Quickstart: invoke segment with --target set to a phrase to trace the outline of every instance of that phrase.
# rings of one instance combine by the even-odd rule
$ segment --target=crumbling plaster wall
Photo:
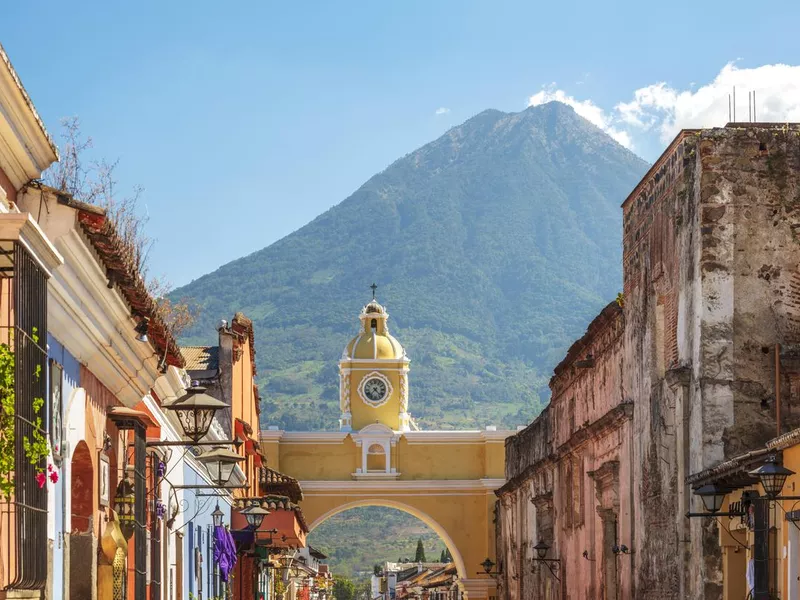
[[[506,442],[506,473],[508,482],[501,490],[500,546],[503,559],[503,599],[601,597],[608,571],[603,562],[615,542],[630,544],[630,460],[630,427],[631,405],[623,403],[622,384],[622,333],[624,329],[622,309],[612,302],[590,325],[585,335],[572,346],[551,380],[552,399],[545,411],[527,428]],[[630,557],[612,557],[616,582],[612,587],[632,598]],[[541,539],[551,546],[549,558],[559,557],[557,579],[543,563],[535,563],[533,546]],[[615,531],[614,540],[604,547],[602,515],[613,522]]]
[[[637,585],[641,598],[683,598],[722,598],[722,575],[716,525],[712,519],[684,519],[683,514],[693,503],[683,478],[757,446],[776,434],[774,415],[774,345],[796,342],[792,283],[800,254],[796,233],[799,225],[800,138],[796,129],[753,126],[689,132],[665,154],[665,161],[636,188],[641,194],[626,203],[625,264],[626,339],[625,390],[635,402],[634,429],[635,446]],[[783,386],[782,399],[786,414],[792,405],[787,385]]]

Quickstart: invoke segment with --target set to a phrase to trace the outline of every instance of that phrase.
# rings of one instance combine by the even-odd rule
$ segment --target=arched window
[[[369,446],[367,454],[367,472],[383,472],[386,468],[386,453],[384,447],[380,444],[374,443]]]

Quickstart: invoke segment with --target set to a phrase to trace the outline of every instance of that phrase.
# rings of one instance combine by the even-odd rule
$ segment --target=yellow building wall
[[[398,480],[460,480],[499,479],[504,478],[504,446],[501,442],[411,444],[403,436],[392,450],[392,464],[399,474]],[[268,466],[292,476],[301,481],[351,480],[353,475],[362,465],[362,450],[349,435],[342,443],[284,442],[262,441],[261,448],[267,459]]]
[[[287,443],[281,443],[279,447],[279,470],[301,481],[344,480],[352,480],[352,475],[360,465],[361,455],[361,450],[349,436],[341,444]]]
[[[418,480],[433,479],[468,480],[485,478],[486,474],[485,464],[486,444],[409,444],[403,437],[397,444],[398,470],[401,479]]]
[[[386,506],[404,511],[417,517],[428,525],[442,537],[456,561],[460,577],[467,579],[476,578],[482,561],[488,556],[495,557],[492,517],[495,499],[491,492],[481,491],[466,495],[453,496],[447,492],[439,493],[433,488],[424,493],[394,494],[389,498],[382,493],[352,495],[308,492],[301,504],[303,513],[312,530],[323,521],[334,514],[360,506]]]

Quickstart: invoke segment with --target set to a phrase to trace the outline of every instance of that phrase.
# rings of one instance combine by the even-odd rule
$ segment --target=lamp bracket
[[[237,438],[229,440],[203,441],[194,442],[190,440],[174,441],[150,441],[146,442],[146,447],[182,447],[205,446],[212,446],[235,445],[238,449],[244,442]],[[134,444],[130,444],[131,447]]]

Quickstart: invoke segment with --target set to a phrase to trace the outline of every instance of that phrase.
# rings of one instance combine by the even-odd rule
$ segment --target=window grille
[[[20,243],[12,241],[0,241],[0,341],[14,353],[14,485],[12,497],[6,501],[0,517],[0,537],[6,545],[2,568],[4,572],[3,583],[5,589],[44,589],[47,577],[47,486],[37,483],[37,470],[44,472],[46,464],[32,464],[25,453],[24,440],[33,440],[34,434],[47,435],[46,409],[42,405],[38,411],[34,410],[34,399],[47,399],[47,358],[46,345],[47,323],[47,274]],[[37,416],[42,420],[37,426]]]

